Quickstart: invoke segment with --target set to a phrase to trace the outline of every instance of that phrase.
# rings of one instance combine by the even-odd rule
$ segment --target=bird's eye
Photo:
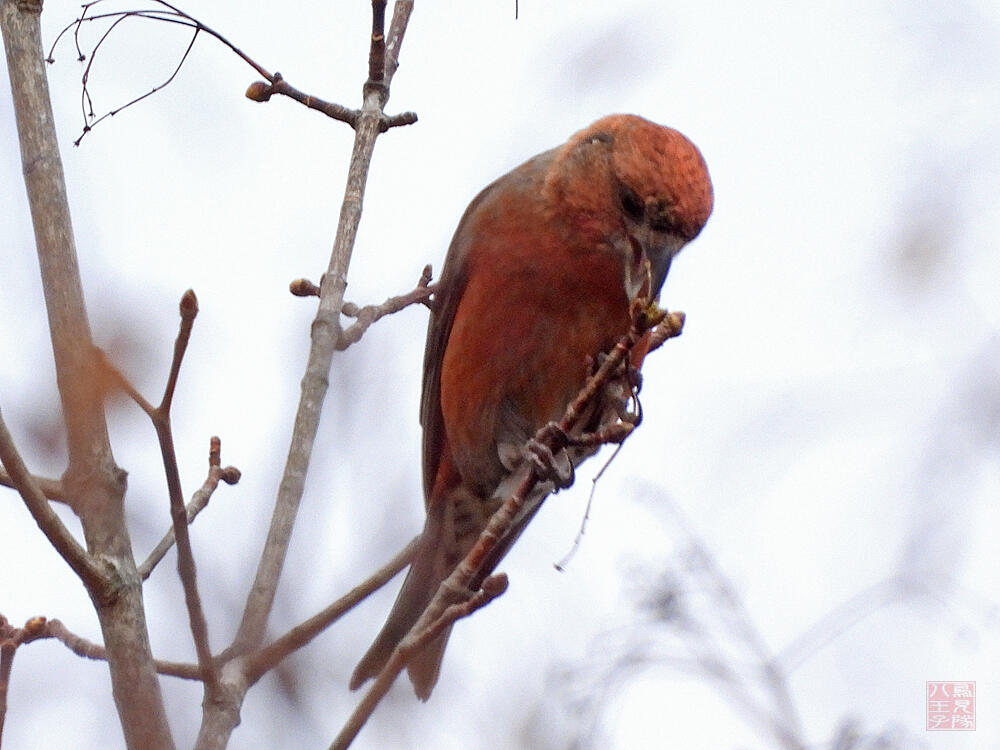
[[[655,209],[650,212],[649,221],[650,228],[655,231],[676,233],[678,230],[678,224],[676,212],[671,206],[664,204],[660,204]]]
[[[642,219],[644,214],[644,204],[636,193],[630,188],[626,186],[622,186],[620,195],[623,211],[632,219],[638,221]]]

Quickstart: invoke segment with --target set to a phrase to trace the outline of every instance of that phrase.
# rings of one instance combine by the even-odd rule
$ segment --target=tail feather
[[[357,689],[367,680],[379,674],[400,642],[415,624],[434,596],[441,582],[449,571],[445,570],[444,549],[441,543],[441,524],[433,522],[430,513],[413,561],[392,609],[380,632],[353,672],[349,685],[352,690]],[[426,700],[437,679],[447,637],[447,633],[431,644],[420,654],[415,655],[409,668],[410,676],[419,697]]]
[[[492,514],[500,504],[498,497],[483,501],[461,486],[453,486],[430,501],[427,508],[427,519],[413,561],[392,609],[380,632],[353,672],[349,685],[352,691],[380,673],[400,642],[414,626],[434,597],[441,583],[470,550]],[[412,655],[407,669],[417,697],[426,702],[437,682],[446,645],[451,631],[451,626],[419,653]],[[499,542],[471,583],[471,589],[476,590],[487,575],[491,573],[538,509],[543,498],[553,487],[544,482],[529,497],[510,534]]]
[[[408,675],[417,697],[422,701],[428,700],[439,676],[445,650],[451,631],[450,625],[440,636],[425,646],[423,650],[412,657],[407,667]]]

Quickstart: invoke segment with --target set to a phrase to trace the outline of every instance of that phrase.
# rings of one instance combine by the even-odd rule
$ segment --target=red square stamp
[[[974,731],[976,727],[976,681],[927,681],[926,686],[926,730],[931,731],[949,730],[954,731]]]

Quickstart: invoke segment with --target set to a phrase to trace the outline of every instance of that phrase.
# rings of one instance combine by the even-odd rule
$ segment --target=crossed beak
[[[631,250],[630,262],[625,265],[625,284],[626,292],[630,300],[642,297],[652,301],[657,300],[670,268],[673,257],[684,243],[665,241],[661,232],[654,236],[654,232],[641,230],[627,235]]]

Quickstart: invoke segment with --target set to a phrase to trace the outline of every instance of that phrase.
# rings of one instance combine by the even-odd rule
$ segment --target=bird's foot
[[[551,481],[557,489],[563,489],[570,486],[574,480],[574,471],[572,463],[566,450],[562,448],[554,451],[546,444],[547,440],[554,438],[557,444],[565,445],[570,440],[563,429],[555,423],[549,423],[540,432],[539,436],[531,438],[526,444],[524,450],[525,458],[529,461],[540,478],[545,481]]]

